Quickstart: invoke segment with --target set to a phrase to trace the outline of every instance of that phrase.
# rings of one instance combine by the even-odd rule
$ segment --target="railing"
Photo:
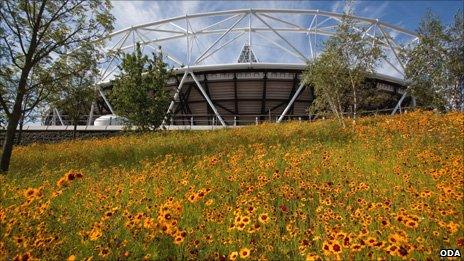
[[[259,114],[257,115],[245,115],[222,115],[222,117],[228,126],[255,125],[264,123],[277,122],[280,115]],[[199,125],[220,125],[220,122],[214,114],[186,114],[182,115],[175,115],[167,122],[171,125],[188,125],[192,126]],[[334,118],[333,113],[319,113],[315,114],[293,115],[287,115],[282,119],[285,121],[312,121],[320,119],[325,119]],[[347,112],[343,113],[343,117],[350,118],[363,117],[373,115],[383,115],[390,114],[394,109],[393,107],[388,109],[371,110],[361,111],[357,111],[355,116],[352,112]],[[419,107],[402,107],[398,113],[406,112],[414,109],[418,109]],[[426,107],[421,107],[423,109],[431,109]]]
[[[190,126],[199,125],[222,125],[216,115],[212,114],[184,114],[182,115],[176,115],[172,117],[168,121],[168,125],[192,125]],[[229,126],[237,126],[259,124],[266,122],[276,122],[280,115],[262,115],[256,114],[250,115],[223,115],[221,116],[225,123]],[[294,120],[309,120],[310,116],[308,115],[288,115],[287,118]]]
[[[192,126],[197,126],[197,129],[208,129],[207,126],[216,128],[223,127],[215,114],[185,114],[183,115],[175,115],[168,121],[166,127],[169,129],[193,129]],[[276,122],[280,115],[258,114],[254,115],[221,115],[224,121],[228,127],[238,126],[255,125],[266,123]],[[73,125],[66,119],[68,119],[67,115],[61,115],[61,120],[56,117],[54,121],[52,120],[53,116],[51,115],[47,117],[49,120],[49,125],[36,126],[26,125],[22,128],[25,130],[37,129],[50,130],[73,130]],[[122,126],[110,125],[109,123],[105,126],[94,126],[93,121],[97,118],[104,115],[94,115],[88,126],[89,115],[81,116],[80,124],[77,126],[77,130],[117,130],[122,129]],[[295,115],[286,115],[282,121],[313,121],[321,119],[327,119],[334,118],[333,114],[329,113],[319,113],[315,114]],[[393,111],[393,107],[389,109],[385,109],[365,111],[358,111],[355,117],[363,117],[373,115],[384,115],[389,114]],[[402,107],[398,113],[402,113],[418,108],[426,110],[432,109],[428,107]],[[343,113],[345,118],[352,118],[355,116],[350,112]],[[0,130],[5,128],[0,125]]]

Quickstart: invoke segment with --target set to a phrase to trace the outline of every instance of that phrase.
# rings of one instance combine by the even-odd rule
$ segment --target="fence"
[[[180,126],[177,128],[170,128],[173,129],[182,129],[181,126],[220,126],[221,124],[216,115],[212,114],[185,114],[183,115],[175,115],[168,120],[167,125],[170,126]],[[255,125],[264,123],[277,122],[280,115],[263,114],[261,115],[227,115],[221,116],[228,126],[238,126]],[[72,130],[73,126],[66,115],[62,115],[54,118],[50,115],[45,119],[43,119],[42,123],[48,123],[40,125],[40,129],[47,130],[52,130],[56,129],[65,130]],[[91,130],[95,129],[102,130],[112,130],[121,129],[121,126],[112,125],[109,123],[105,126],[94,126],[93,123],[95,119],[104,115],[95,115],[89,120],[89,116],[85,115],[80,119],[80,123],[77,127],[78,130]],[[286,115],[283,119],[283,121],[312,121],[322,119],[328,119],[334,117],[332,113],[319,113],[315,114],[295,115]],[[356,113],[356,117],[364,117],[366,116],[391,114],[393,108],[387,109],[364,111],[359,111]],[[432,109],[428,107],[402,107],[397,113],[402,113],[419,108],[426,110]],[[344,113],[344,117],[351,118],[355,117],[351,112]],[[32,127],[30,126],[24,126],[24,130]]]

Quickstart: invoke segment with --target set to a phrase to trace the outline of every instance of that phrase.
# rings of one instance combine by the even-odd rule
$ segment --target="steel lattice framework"
[[[239,9],[186,15],[133,26],[112,33],[103,39],[108,45],[103,49],[110,57],[102,68],[98,88],[99,92],[110,111],[114,114],[112,107],[100,87],[109,81],[118,71],[119,58],[115,53],[126,52],[132,52],[138,44],[146,50],[157,50],[161,47],[167,60],[182,77],[177,87],[168,111],[171,112],[187,77],[192,78],[221,124],[226,125],[195,73],[200,68],[210,67],[239,68],[269,67],[273,68],[295,66],[301,68],[307,62],[316,57],[321,51],[322,41],[334,34],[344,15],[337,13],[315,10],[277,9]],[[397,76],[395,80],[402,82],[405,66],[398,55],[403,46],[418,43],[418,38],[415,33],[394,25],[388,24],[375,19],[353,16],[349,16],[354,22],[353,29],[362,32],[363,37],[371,39],[371,44],[381,45],[387,53],[387,57],[382,61],[394,71]],[[280,51],[281,57],[266,57],[258,54],[259,60],[250,57],[245,64],[237,62],[237,53],[230,56],[230,48],[236,46],[245,46],[254,52],[265,44]],[[282,120],[303,88],[303,83],[299,83],[298,88],[277,121]],[[394,111],[396,111],[407,94],[407,88],[398,103]],[[173,50],[169,50],[169,46],[176,46]],[[232,57],[227,60],[222,59],[225,57]]]

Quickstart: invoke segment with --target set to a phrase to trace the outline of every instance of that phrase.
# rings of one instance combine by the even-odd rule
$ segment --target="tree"
[[[411,49],[407,49],[403,55],[407,62],[405,71],[406,77],[411,83],[410,88],[413,95],[417,97],[419,105],[426,105],[441,110],[458,109],[462,107],[463,99],[462,87],[464,71],[464,52],[463,13],[459,10],[455,16],[455,21],[453,25],[447,27],[442,24],[439,18],[429,10],[422,20],[418,29],[419,43]]]
[[[65,79],[59,82],[59,91],[50,97],[50,104],[63,112],[63,113],[74,126],[73,133],[73,138],[76,137],[77,126],[83,115],[87,114],[92,103],[95,99],[96,95],[94,87],[98,73],[98,68],[97,63],[98,57],[93,56],[99,53],[91,46],[86,46],[86,48],[80,48],[77,50],[66,56],[61,57],[61,59],[56,64],[61,68],[57,70],[62,74],[69,75],[68,77],[62,77]]]
[[[172,73],[167,69],[167,64],[163,62],[163,56],[161,52],[158,54],[153,53],[153,58],[149,58],[147,55],[143,55],[138,44],[136,50],[133,54],[124,54],[120,68],[122,73],[114,79],[111,97],[112,103],[117,114],[127,119],[125,123],[128,128],[134,126],[139,130],[145,131],[150,130],[154,130],[160,126],[164,118],[170,102],[170,96],[166,89],[166,84]]]
[[[365,29],[355,29],[356,23],[349,17],[352,13],[348,3],[346,11],[335,34],[328,39],[325,43],[324,53],[309,63],[307,68],[304,73],[304,80],[315,88],[316,99],[312,106],[312,110],[325,110],[329,109],[340,121],[343,125],[342,116],[349,107],[352,110],[354,119],[360,103],[360,97],[366,96],[359,93],[359,88],[365,84],[368,76],[373,73],[379,59],[384,55],[381,46],[365,37]]]
[[[450,62],[449,60],[450,68],[450,73],[452,76],[453,82],[451,87],[450,98],[450,107],[455,110],[459,110],[464,111],[464,12],[461,10],[455,13],[455,19],[453,25],[448,28],[447,32],[450,37],[449,52]]]
[[[344,127],[343,116],[343,98],[347,92],[345,81],[348,75],[344,61],[340,60],[337,52],[333,47],[329,47],[317,58],[308,64],[303,74],[303,80],[313,86],[316,98],[310,108],[312,112],[320,111],[324,112],[331,111]]]
[[[0,5],[0,51],[7,54],[0,57],[0,78],[2,83],[6,82],[8,86],[1,86],[0,93],[0,103],[8,119],[8,123],[0,165],[0,171],[8,171],[13,146],[13,142],[17,126],[22,114],[32,110],[47,98],[50,94],[55,92],[57,87],[56,83],[68,76],[54,70],[60,66],[55,66],[58,58],[76,49],[83,43],[91,43],[100,38],[112,29],[113,17],[109,12],[111,5],[110,0],[45,0],[39,1],[17,0],[1,0]],[[31,98],[27,107],[23,107],[26,94]],[[32,83],[29,82],[34,74]]]
[[[328,48],[334,49],[338,54],[341,61],[347,74],[345,79],[347,86],[350,86],[351,91],[351,95],[348,96],[352,101],[353,118],[356,118],[357,110],[359,106],[359,93],[358,89],[363,86],[368,76],[374,73],[378,60],[384,55],[383,50],[380,45],[366,38],[363,30],[354,30],[355,24],[347,15],[351,15],[351,11],[348,11],[342,21],[335,36],[330,39],[327,43]]]

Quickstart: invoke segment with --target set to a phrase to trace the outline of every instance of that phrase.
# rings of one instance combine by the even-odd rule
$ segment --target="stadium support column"
[[[406,97],[409,89],[410,89],[410,86],[408,86],[401,97],[391,114],[392,115],[396,114],[396,113],[400,108],[403,101]]]
[[[87,123],[87,126],[90,126],[92,124],[92,120],[94,111],[94,108],[95,102],[92,102],[90,111],[89,116]]]
[[[170,104],[167,111],[162,123],[161,126],[164,126],[166,123],[168,115],[173,112],[173,107],[174,109],[175,102],[178,98],[179,97],[179,93],[182,87],[187,76],[188,72],[185,72],[180,82],[180,83],[176,89],[176,91],[174,95],[173,99]]]
[[[206,74],[204,74],[203,77],[204,77],[203,84],[205,91],[209,98],[210,96],[211,98],[211,95],[209,91],[208,82]],[[211,109],[208,105],[206,107],[207,111],[207,116],[208,124],[210,124],[209,116],[211,113]],[[211,100],[213,103],[214,105],[214,101]],[[213,119],[210,120],[213,121]]]
[[[293,88],[292,88],[293,90],[297,88],[296,87],[298,84],[298,75],[299,74],[295,73],[293,81]],[[289,112],[290,110],[290,114],[294,114],[294,104],[291,105],[293,106],[291,106]]]
[[[237,117],[238,113],[238,103],[237,86],[237,77],[235,72],[234,74],[233,80],[234,84],[234,109],[235,113],[234,113]]]
[[[112,107],[104,94],[100,87],[98,87],[98,90],[105,103],[108,107],[108,108],[113,115],[115,114]]]
[[[59,120],[62,126],[64,126],[64,123],[60,114],[57,108],[55,107],[54,109]]]
[[[266,105],[266,98],[267,76],[267,72],[264,73],[263,82],[262,94],[261,109],[261,115],[260,117],[263,121],[265,116],[262,116],[266,113],[265,109]]]
[[[191,75],[197,86],[213,111],[220,122],[223,126],[227,126],[226,125],[224,121],[218,112],[216,108],[212,102],[202,86],[198,80],[193,72],[190,72]]]
[[[305,82],[301,81],[299,87],[292,98],[287,106],[284,110],[283,112],[280,116],[277,121],[277,123],[280,123],[287,113],[292,106],[295,101],[304,87],[304,83]]]

